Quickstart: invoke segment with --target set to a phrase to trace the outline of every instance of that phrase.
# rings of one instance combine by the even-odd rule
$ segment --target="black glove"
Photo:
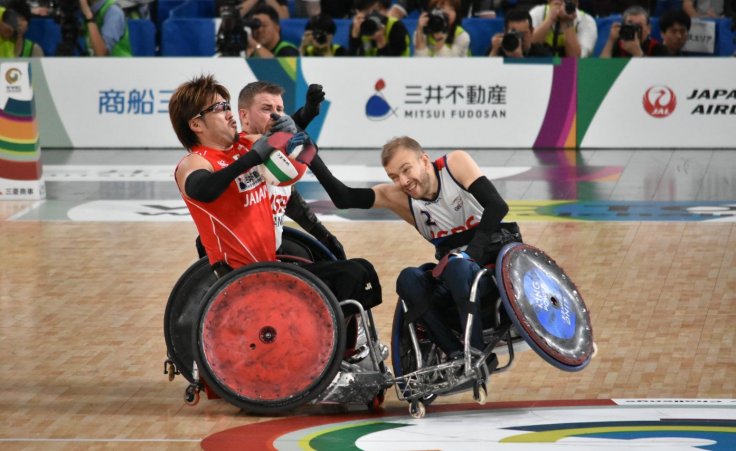
[[[274,122],[268,134],[279,132],[286,132],[294,134],[297,133],[298,130],[295,123],[291,117],[285,114],[279,116],[277,113],[271,113],[271,118]]]
[[[316,84],[311,84],[308,88],[306,96],[306,102],[303,108],[306,115],[313,117],[319,115],[320,111],[320,103],[324,100],[325,96],[322,85]]]
[[[267,133],[257,140],[252,146],[251,150],[257,154],[261,160],[261,162],[265,162],[268,158],[271,153],[276,149],[267,141],[270,137],[270,133]]]
[[[329,249],[338,260],[345,260],[346,256],[343,246],[335,236],[328,232],[328,233],[319,240],[323,245]]]

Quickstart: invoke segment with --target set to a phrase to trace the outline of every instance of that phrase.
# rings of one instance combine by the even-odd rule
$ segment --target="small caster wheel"
[[[475,383],[473,390],[473,397],[476,402],[481,405],[485,404],[487,397],[487,389],[485,383]]]
[[[420,401],[412,401],[410,405],[409,410],[410,415],[414,418],[419,419],[423,418],[426,414],[426,409],[424,403]]]
[[[373,413],[381,410],[385,399],[385,391],[381,390],[371,401],[367,403],[368,410]]]
[[[168,380],[171,381],[175,380],[176,370],[174,365],[172,362],[168,362],[166,368],[166,372],[168,376]]]
[[[186,403],[191,406],[197,405],[200,399],[200,394],[197,386],[192,384],[187,387],[185,391],[184,399]]]

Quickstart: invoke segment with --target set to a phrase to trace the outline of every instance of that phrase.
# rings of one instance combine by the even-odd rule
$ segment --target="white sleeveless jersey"
[[[411,209],[416,227],[420,234],[437,248],[445,240],[452,236],[460,242],[451,249],[455,251],[463,251],[466,247],[473,234],[464,234],[468,237],[465,241],[459,235],[477,226],[480,222],[483,211],[483,208],[473,195],[464,188],[454,179],[447,166],[447,156],[443,156],[435,161],[433,165],[439,181],[438,194],[434,200],[425,200],[409,199]]]
[[[282,241],[283,227],[286,207],[291,195],[291,186],[280,187],[267,184],[268,189],[271,199],[271,203],[274,221],[276,244],[276,249],[280,248]]]

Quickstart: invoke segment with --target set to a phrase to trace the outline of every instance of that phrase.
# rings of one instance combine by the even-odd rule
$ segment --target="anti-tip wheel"
[[[409,408],[409,412],[412,417],[416,419],[422,419],[426,414],[426,408],[423,402],[419,401],[412,401]]]
[[[195,385],[191,384],[186,388],[184,398],[187,405],[193,406],[197,405],[200,399],[200,394],[198,389]]]
[[[475,383],[473,391],[473,397],[476,402],[481,405],[484,405],[487,399],[487,389],[485,383]]]

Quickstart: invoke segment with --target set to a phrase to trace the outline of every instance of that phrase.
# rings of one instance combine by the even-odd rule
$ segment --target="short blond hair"
[[[407,136],[400,136],[402,137],[397,137],[390,140],[383,146],[381,154],[381,161],[383,166],[386,166],[399,149],[406,149],[415,152],[419,156],[425,153],[420,144],[415,140]]]

